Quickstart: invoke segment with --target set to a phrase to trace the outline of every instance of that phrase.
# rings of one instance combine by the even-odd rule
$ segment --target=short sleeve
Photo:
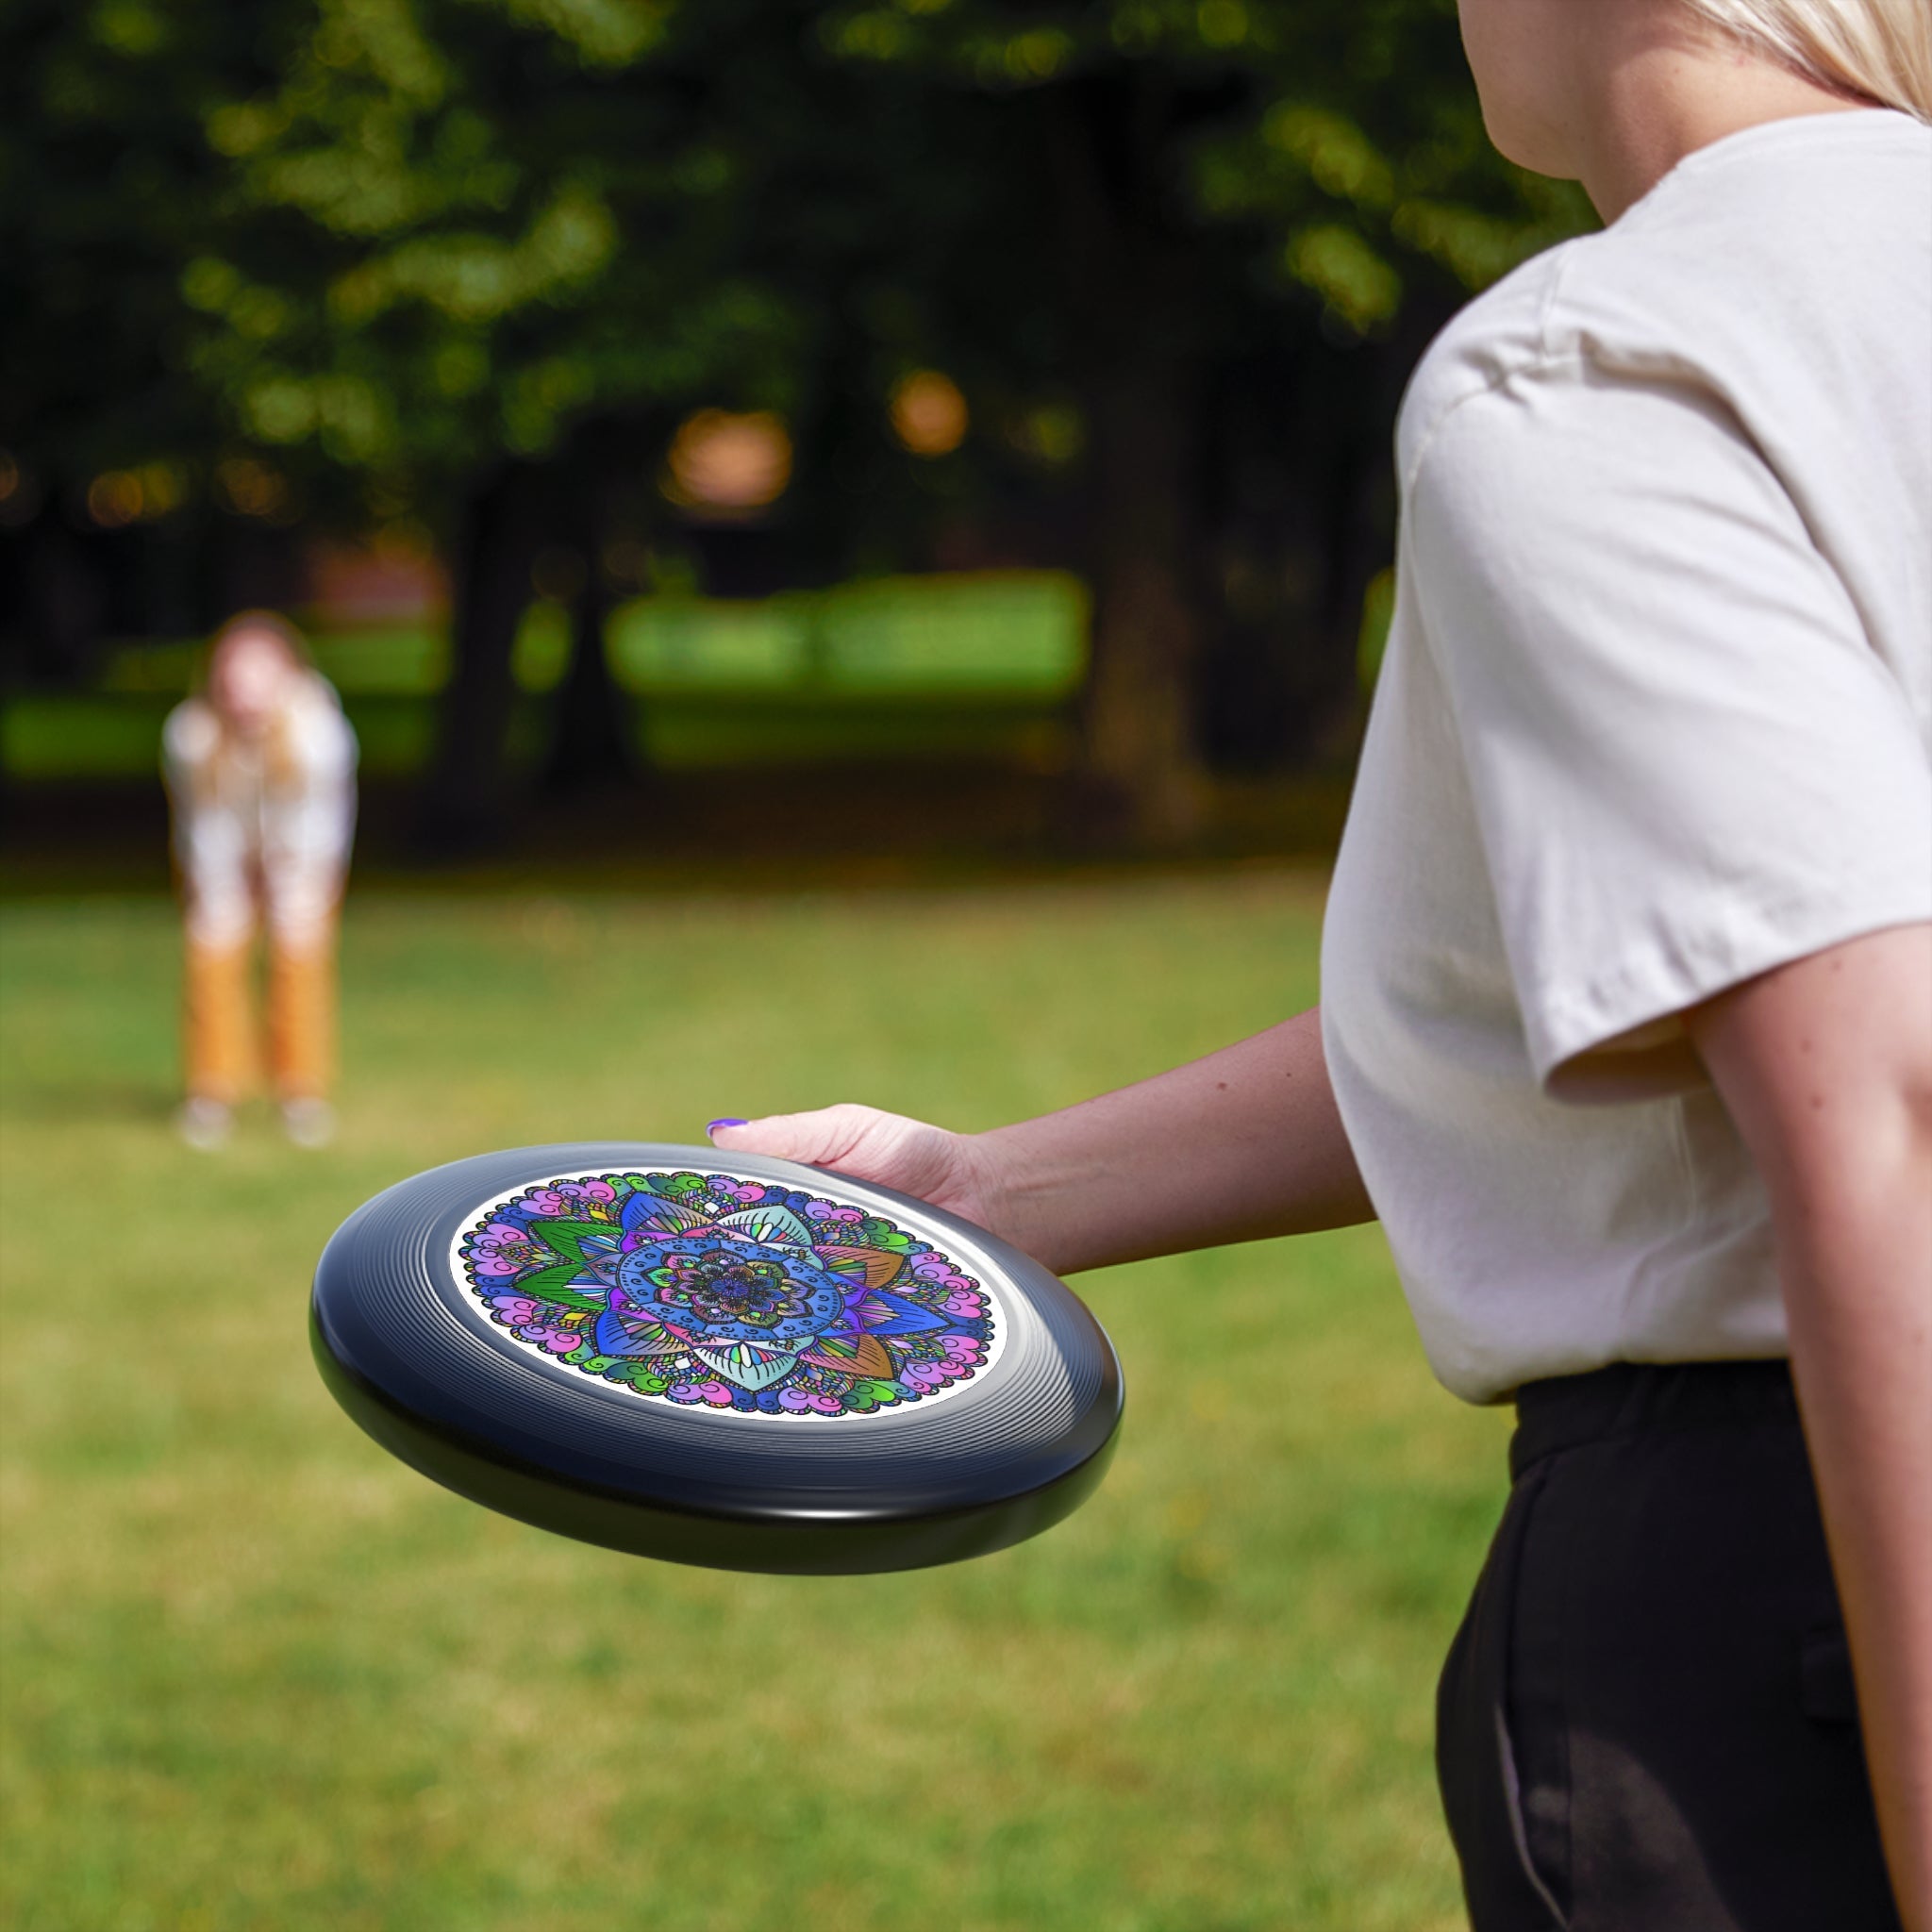
[[[1690,1068],[1678,1016],[1695,1003],[1756,974],[1872,930],[1932,918],[1932,781],[1921,723],[1785,489],[1732,415],[1706,391],[1688,384],[1619,378],[1573,363],[1521,375],[1454,407],[1420,453],[1407,493],[1405,535],[1423,633],[1447,691],[1532,1062],[1550,1091],[1586,1099],[1682,1084]]]

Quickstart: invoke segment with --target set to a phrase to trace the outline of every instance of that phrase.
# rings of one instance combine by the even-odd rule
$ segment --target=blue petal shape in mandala
[[[608,1286],[612,1271],[623,1257],[619,1239],[590,1235],[581,1238],[580,1249],[588,1273],[602,1285]]]
[[[593,1332],[595,1345],[601,1354],[613,1357],[637,1357],[677,1353],[689,1345],[657,1323],[640,1320],[627,1321],[608,1309],[598,1317]]]
[[[680,1203],[646,1191],[635,1191],[625,1198],[621,1213],[622,1224],[626,1232],[641,1229],[659,1233],[675,1234],[696,1227],[708,1227],[714,1224],[708,1217]]]
[[[945,1318],[890,1291],[879,1290],[867,1294],[858,1306],[858,1311],[867,1331],[881,1337],[926,1331],[950,1325]]]
[[[779,1204],[769,1204],[735,1211],[720,1218],[718,1225],[743,1233],[756,1242],[791,1246],[810,1246],[813,1232],[808,1224],[789,1208]]]
[[[774,1352],[740,1341],[722,1348],[694,1347],[692,1355],[724,1379],[754,1391],[784,1379],[797,1366],[798,1355],[794,1352]]]

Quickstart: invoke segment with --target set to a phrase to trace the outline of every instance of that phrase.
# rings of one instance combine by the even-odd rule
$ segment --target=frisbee
[[[1064,1283],[982,1228],[915,1199],[826,1170],[702,1147],[602,1142],[541,1146],[478,1156],[405,1179],[362,1206],[331,1239],[318,1265],[311,1306],[311,1343],[324,1381],[353,1421],[406,1463],[461,1495],[544,1529],[650,1557],[730,1569],[791,1574],[847,1574],[915,1568],[974,1557],[1024,1541],[1065,1517],[1097,1487],[1115,1441],[1123,1402],[1120,1364],[1100,1324]]]

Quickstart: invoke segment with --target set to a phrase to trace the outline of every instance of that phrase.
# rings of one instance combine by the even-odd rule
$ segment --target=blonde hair
[[[1925,0],[1685,0],[1690,8],[1714,25],[1767,52],[1819,85],[1932,122],[1932,6]]]

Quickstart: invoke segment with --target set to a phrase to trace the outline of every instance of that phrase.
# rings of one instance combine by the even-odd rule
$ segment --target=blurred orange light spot
[[[142,517],[145,495],[140,478],[129,471],[111,471],[97,476],[89,486],[86,501],[90,516],[98,526],[110,529],[123,527]]]
[[[0,504],[9,501],[19,490],[22,479],[19,464],[10,452],[0,450]]]
[[[908,375],[895,385],[890,400],[891,422],[898,441],[910,454],[928,458],[939,458],[959,447],[970,425],[970,411],[962,392],[950,377],[937,371],[922,370]]]
[[[665,494],[677,503],[717,515],[743,514],[768,506],[783,493],[791,476],[792,444],[781,421],[770,412],[733,413],[709,408],[696,411],[678,429],[668,453]]]
[[[252,518],[274,519],[286,508],[289,498],[288,485],[281,475],[265,464],[249,458],[231,458],[217,464],[214,475],[218,493],[227,508],[239,514]]]

